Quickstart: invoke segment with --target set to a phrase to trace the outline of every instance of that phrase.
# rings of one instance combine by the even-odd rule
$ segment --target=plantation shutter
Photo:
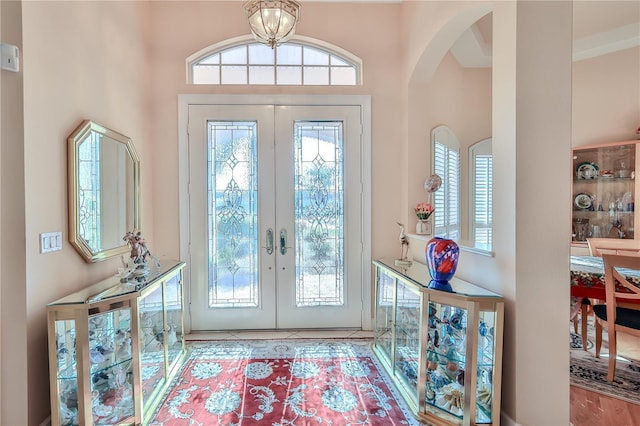
[[[475,243],[487,244],[491,244],[492,238],[492,155],[476,155],[474,165],[475,171],[474,226]]]
[[[447,146],[437,141],[434,144],[434,167],[435,173],[441,177],[443,182],[441,188],[434,193],[435,221],[435,234],[441,236],[453,239],[459,239],[459,221],[460,217],[459,210],[459,178],[460,160],[458,150]]]

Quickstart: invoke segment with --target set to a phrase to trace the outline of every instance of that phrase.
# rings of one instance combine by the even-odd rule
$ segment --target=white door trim
[[[361,107],[362,115],[361,163],[362,183],[362,256],[362,329],[372,330],[372,319],[371,304],[372,298],[371,267],[371,97],[367,95],[227,95],[183,94],[178,96],[178,144],[179,188],[179,223],[180,253],[181,259],[190,259],[189,214],[189,159],[188,126],[189,105],[225,105],[260,105],[264,104],[277,105],[356,105]],[[191,301],[190,282],[190,265],[186,264],[184,277],[185,311],[185,329],[187,333],[191,331],[190,306]]]

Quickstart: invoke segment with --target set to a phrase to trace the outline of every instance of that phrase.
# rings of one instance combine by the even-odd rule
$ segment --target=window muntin
[[[290,42],[275,49],[261,43],[249,42],[214,51],[189,63],[191,84],[246,85],[359,85],[360,64],[330,50],[295,42]]]

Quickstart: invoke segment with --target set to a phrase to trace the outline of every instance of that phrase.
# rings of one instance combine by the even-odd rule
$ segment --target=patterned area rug
[[[409,412],[372,352],[370,340],[265,340],[193,342],[189,344],[190,355],[155,414],[152,425],[270,425],[274,426],[311,425],[420,425]]]
[[[595,358],[595,342],[594,329],[590,325],[588,336],[587,351],[582,350],[582,341],[580,335],[570,332],[571,361],[570,368],[570,381],[572,385],[640,405],[640,363],[619,357],[616,362],[616,372],[613,383],[607,382],[608,364],[608,348],[606,340],[606,330],[603,334],[603,345],[599,358]]]

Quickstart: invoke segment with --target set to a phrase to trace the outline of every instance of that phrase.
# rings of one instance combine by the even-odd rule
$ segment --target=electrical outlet
[[[0,43],[0,69],[6,70],[14,72],[19,72],[19,48],[16,46],[8,44]]]

